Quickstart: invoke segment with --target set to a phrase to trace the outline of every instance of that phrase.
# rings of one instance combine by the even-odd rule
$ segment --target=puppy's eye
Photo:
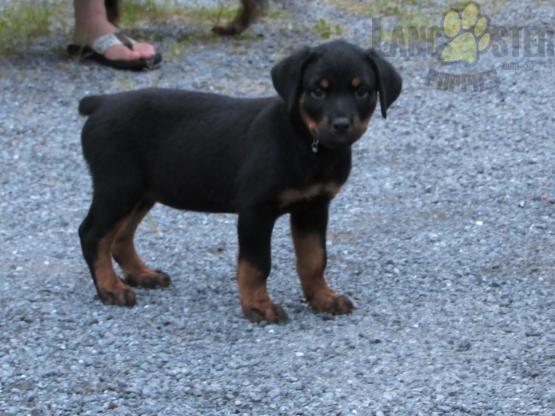
[[[362,99],[368,97],[369,93],[369,92],[368,88],[364,87],[360,87],[356,89],[355,93],[356,97]]]
[[[310,90],[310,94],[313,98],[318,99],[323,99],[325,96],[325,92],[322,88],[318,87],[315,87]]]

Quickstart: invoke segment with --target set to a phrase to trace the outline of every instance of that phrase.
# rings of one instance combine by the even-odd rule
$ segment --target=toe
[[[253,323],[257,323],[265,321],[269,323],[280,323],[285,322],[289,319],[285,311],[280,305],[274,304],[270,304],[263,307],[251,307],[244,309],[244,315],[246,319]]]
[[[133,51],[138,53],[141,58],[148,59],[152,58],[156,53],[155,47],[150,44],[141,42],[140,42],[133,44]]]
[[[158,270],[155,270],[157,274],[158,284],[161,287],[166,287],[170,286],[171,282],[171,278],[168,274],[161,270],[157,269]]]
[[[164,288],[170,286],[171,282],[170,276],[166,273],[160,270],[151,271],[139,274],[130,274],[126,275],[125,281],[131,286],[135,287],[139,287],[147,289],[153,289],[161,287]]]
[[[244,313],[244,317],[251,322],[256,323],[260,322],[264,320],[264,316],[263,312],[253,308],[249,308],[251,309],[247,309]]]
[[[123,290],[116,292],[101,289],[97,292],[102,302],[107,305],[127,306],[129,307],[133,306],[137,303],[135,293],[129,288],[124,288]]]
[[[120,306],[129,306],[129,307],[133,306],[137,303],[135,294],[132,289],[128,288],[118,295],[118,303],[116,303]]]
[[[315,299],[311,301],[311,305],[314,310],[318,312],[322,312],[329,313],[333,315],[340,315],[347,314],[351,313],[354,308],[353,303],[344,295],[335,294],[324,298]]]
[[[139,52],[130,49],[123,45],[114,45],[106,50],[104,54],[105,57],[110,60],[131,61],[135,60],[140,59],[141,56]]]
[[[354,307],[353,303],[344,295],[339,295],[332,300],[330,307],[330,313],[336,315],[347,314],[351,313]]]
[[[272,304],[271,308],[267,311],[266,316],[266,320],[271,323],[276,323],[285,322],[289,319],[285,311],[281,306],[276,304]]]

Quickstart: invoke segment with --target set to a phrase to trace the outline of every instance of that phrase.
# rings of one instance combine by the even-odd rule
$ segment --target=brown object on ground
[[[220,35],[226,36],[230,36],[239,34],[246,30],[254,20],[263,10],[263,0],[241,0],[241,7],[233,20],[227,23],[221,24],[213,27],[212,31]]]
[[[241,6],[236,16],[232,21],[214,26],[212,30],[219,35],[230,36],[239,34],[246,30],[263,9],[263,0],[241,0]],[[120,0],[105,0],[105,5],[109,22],[116,25],[120,15]]]

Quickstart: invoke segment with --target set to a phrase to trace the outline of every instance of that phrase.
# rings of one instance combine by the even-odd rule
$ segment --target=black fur
[[[265,279],[270,271],[270,240],[275,219],[289,212],[298,231],[319,235],[324,246],[329,203],[334,194],[316,188],[328,184],[342,185],[347,179],[351,166],[351,144],[364,134],[365,126],[361,121],[369,119],[379,93],[383,114],[401,92],[401,79],[392,66],[373,52],[365,51],[344,41],[334,41],[315,48],[306,48],[277,64],[272,71],[272,79],[280,97],[245,99],[207,93],[164,89],[147,89],[110,95],[85,97],[78,106],[81,114],[89,116],[82,133],[83,154],[89,166],[94,190],[90,211],[80,230],[83,252],[94,276],[94,264],[98,243],[118,221],[139,206],[149,206],[157,202],[179,209],[218,213],[238,213],[239,259],[247,261],[261,271]],[[289,199],[287,191],[294,191],[307,197]],[[323,78],[329,84],[324,92],[320,84]],[[360,85],[354,88],[353,78],[360,79]]]

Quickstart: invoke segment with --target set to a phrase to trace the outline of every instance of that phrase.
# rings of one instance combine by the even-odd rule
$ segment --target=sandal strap
[[[133,49],[133,45],[136,41],[120,32],[116,32],[103,35],[99,37],[92,43],[91,48],[97,53],[103,55],[110,48],[116,45],[122,44],[130,49]]]

